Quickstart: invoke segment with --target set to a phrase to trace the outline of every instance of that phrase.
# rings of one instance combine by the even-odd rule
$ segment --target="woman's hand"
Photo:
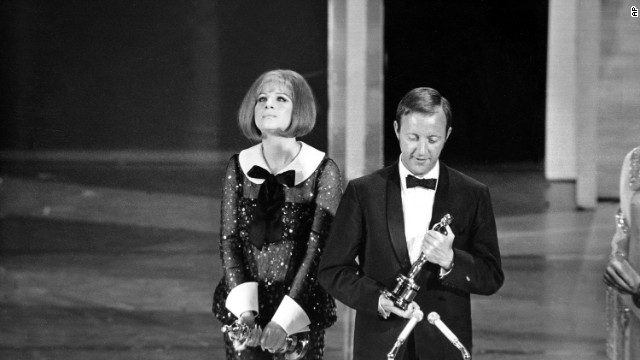
[[[604,281],[607,285],[612,287],[623,293],[634,295],[640,290],[640,276],[624,257],[618,256],[613,256],[610,260],[604,273]]]
[[[285,349],[287,332],[286,334],[285,330],[281,326],[271,320],[265,327],[262,332],[262,336],[260,340],[260,345],[263,349],[272,353],[283,352]]]
[[[249,335],[246,339],[232,339],[235,350],[239,351],[244,350],[248,346],[255,347],[259,345],[262,331],[257,325],[256,327],[255,318],[256,314],[252,311],[246,311],[240,315],[239,322],[246,324],[250,328]]]
[[[252,328],[255,324],[255,312],[251,311],[245,311],[240,315],[239,322],[247,325]]]

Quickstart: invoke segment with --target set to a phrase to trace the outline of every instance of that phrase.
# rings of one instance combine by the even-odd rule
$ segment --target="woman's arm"
[[[311,309],[304,309],[301,304],[309,303],[306,298],[309,294],[309,285],[317,281],[317,272],[320,259],[329,230],[342,195],[340,170],[330,158],[324,164],[321,170],[317,184],[317,194],[315,200],[315,209],[311,231],[308,238],[306,252],[296,273],[288,295],[289,299],[285,298],[272,319],[288,331],[302,321],[308,321],[307,312]]]
[[[221,208],[220,251],[225,281],[230,291],[226,301],[226,308],[239,318],[248,311],[258,314],[258,302],[257,283],[248,278],[245,271],[245,261],[243,253],[243,245],[238,235],[238,221],[237,204],[239,200],[239,189],[242,185],[242,179],[238,164],[238,156],[234,155],[228,163],[225,175]]]
[[[636,148],[627,154],[623,161],[620,178],[620,208],[616,216],[616,230],[611,242],[611,253],[610,258],[604,273],[604,281],[607,285],[615,288],[620,292],[630,294],[634,296],[634,302],[640,298],[640,275],[627,260],[630,243],[629,225],[630,225],[628,216],[631,212],[631,199],[636,188],[634,182],[637,178],[640,148]]]
[[[339,169],[333,161],[329,159],[322,170],[318,183],[318,193],[315,201],[316,205],[312,227],[309,237],[306,254],[299,269],[298,270],[290,291],[290,297],[296,300],[304,296],[310,280],[315,280],[317,277],[318,266],[323,249],[342,194],[341,183],[341,178]]]

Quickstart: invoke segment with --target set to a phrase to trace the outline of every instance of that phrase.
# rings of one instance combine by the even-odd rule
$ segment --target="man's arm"
[[[485,187],[479,197],[473,222],[470,229],[470,239],[471,245],[468,252],[454,247],[453,270],[442,279],[443,284],[466,292],[483,295],[490,295],[496,292],[502,285],[504,281],[504,275],[502,269],[495,220],[488,188]]]
[[[357,310],[377,315],[379,292],[382,287],[378,282],[360,273],[360,267],[356,259],[366,240],[364,230],[366,224],[361,202],[359,201],[356,187],[351,181],[347,187],[339,205],[320,263],[318,275],[318,280],[325,290],[344,304]]]

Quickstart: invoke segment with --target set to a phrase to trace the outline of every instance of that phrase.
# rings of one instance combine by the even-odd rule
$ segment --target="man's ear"
[[[452,127],[448,127],[450,128],[448,129],[445,141],[448,140],[448,139],[452,132]]]
[[[393,126],[394,124],[394,130],[397,138],[399,139],[399,125],[397,121],[398,120],[394,121]]]

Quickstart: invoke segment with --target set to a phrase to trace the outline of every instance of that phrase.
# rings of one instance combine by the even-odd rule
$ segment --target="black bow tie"
[[[250,240],[258,249],[262,249],[264,243],[273,243],[279,240],[282,233],[282,208],[285,202],[285,195],[283,185],[290,187],[294,186],[295,178],[295,171],[291,170],[275,175],[263,168],[258,166],[253,166],[247,174],[251,177],[265,180],[261,187],[258,195],[257,204],[254,210],[254,218],[249,231]]]
[[[408,175],[406,178],[406,184],[407,188],[420,187],[422,187],[428,189],[435,190],[437,181],[437,179],[429,178],[431,179],[420,179],[412,175]]]
[[[256,165],[251,168],[248,173],[249,176],[255,178],[260,179],[264,179],[270,183],[277,183],[281,185],[285,185],[289,187],[293,187],[295,180],[295,170],[289,170],[279,174],[274,175],[265,169],[261,167]]]

